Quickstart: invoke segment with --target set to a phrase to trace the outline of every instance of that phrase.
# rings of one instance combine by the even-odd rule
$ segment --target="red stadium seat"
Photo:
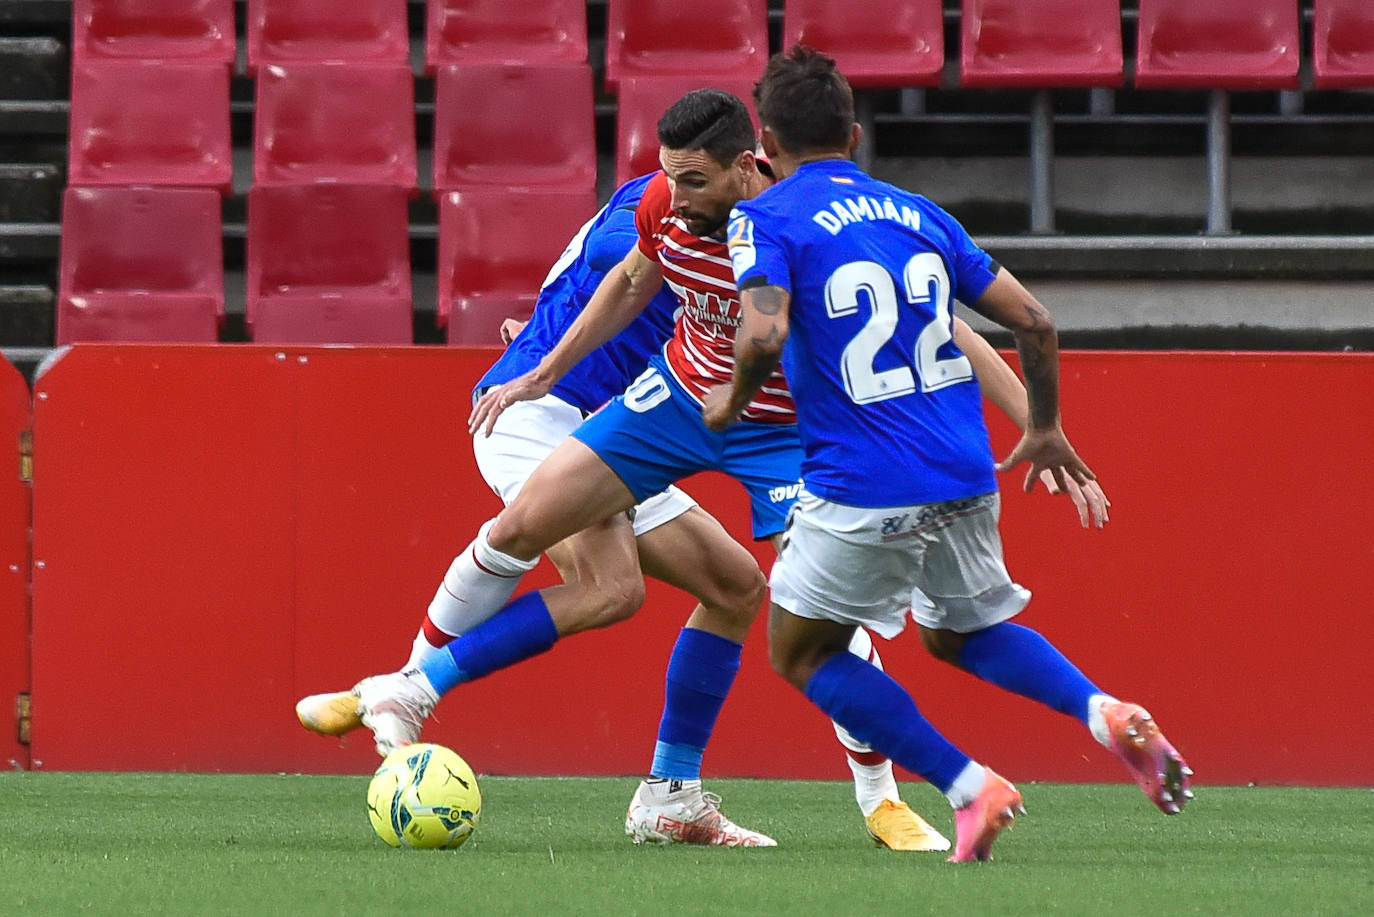
[[[1076,87],[1117,87],[1124,82],[1120,0],[1041,0],[1031,5],[1020,0],[962,0],[960,82],[963,87],[1027,88],[1036,90],[1031,104],[1029,138],[1030,186],[1030,229],[1044,234],[1055,230],[1053,195],[1053,100],[1049,90]]]
[[[254,181],[259,184],[295,184],[313,182],[394,184],[414,191],[417,180],[413,74],[404,64],[351,64],[332,62],[264,65],[257,78],[254,135]]]
[[[368,61],[408,63],[410,55],[406,0],[351,0],[345,3],[323,3],[318,0],[247,0],[246,44],[248,72],[253,75],[260,66],[272,63],[333,60],[352,62]]]
[[[228,68],[219,63],[89,60],[72,65],[68,182],[73,185],[116,184],[145,184],[213,187],[228,192],[232,175]]]
[[[607,0],[607,24],[605,81],[608,89],[615,92],[623,80],[643,76],[676,76],[703,79],[759,78],[769,53],[767,0],[694,0],[688,3],[677,0]]]
[[[1137,88],[1262,90],[1295,89],[1299,86],[1299,26],[1298,3],[1292,0],[1139,0],[1136,84]]]
[[[739,77],[732,79],[697,77],[640,77],[623,81],[617,100],[617,134],[616,179],[617,185],[637,176],[659,170],[657,125],[665,111],[685,93],[698,88],[718,88],[734,94],[746,103],[757,128],[757,118],[752,100],[753,78]]]
[[[544,66],[494,65],[446,65],[436,75],[434,185],[437,192],[474,185],[515,185],[583,191],[595,190],[597,169],[592,71],[586,64]]]
[[[194,60],[232,64],[235,59],[235,32],[232,0],[74,0],[72,55],[77,61],[90,57],[135,59]]]
[[[398,186],[315,184],[291,186],[255,186],[249,190],[246,263],[248,328],[254,341],[280,343],[348,343],[409,344],[413,337],[407,202],[406,191]]]
[[[102,187],[68,189],[64,192],[56,340],[59,345],[82,341],[216,342],[224,305],[220,196],[212,189]]]
[[[783,23],[783,47],[803,43],[831,56],[854,88],[938,86],[944,63],[944,29],[942,0],[866,0],[862,3],[842,4],[829,0],[785,0]]]
[[[427,0],[426,69],[431,73],[445,64],[533,64],[586,63],[588,55],[586,3],[581,0]]]
[[[1210,89],[1207,142],[1208,201],[1207,232],[1215,234],[1230,232],[1230,90],[1293,90],[1299,88],[1299,5],[1292,0],[1139,0],[1135,86],[1145,89]]]
[[[1048,88],[1120,86],[1123,81],[1123,63],[1120,0],[1039,0],[1033,4],[1018,0],[962,0],[960,82],[963,87],[1009,87]]]
[[[1313,31],[1313,67],[1314,87],[1321,89],[1374,89],[1374,7],[1366,0],[1314,0]]]
[[[447,323],[449,344],[500,345],[499,328],[504,317],[528,318],[547,274],[570,239],[598,208],[595,192],[563,192],[521,189],[472,188],[447,192],[440,200],[440,222],[437,307],[439,324]]]

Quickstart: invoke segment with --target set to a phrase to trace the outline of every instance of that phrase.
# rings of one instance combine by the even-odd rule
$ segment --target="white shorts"
[[[795,615],[864,626],[889,639],[903,631],[908,612],[924,627],[970,633],[1011,618],[1027,605],[1031,593],[1011,580],[1005,567],[997,524],[1001,504],[997,493],[936,504],[888,508],[857,508],[829,502],[803,491],[790,518],[784,546],[770,576],[771,601]]]
[[[534,470],[584,419],[580,409],[550,394],[536,400],[517,402],[508,407],[497,419],[490,437],[480,431],[474,435],[474,453],[480,474],[507,506],[514,500]],[[697,504],[691,497],[674,485],[664,491],[647,498],[630,511],[635,536],[640,536],[678,517]]]

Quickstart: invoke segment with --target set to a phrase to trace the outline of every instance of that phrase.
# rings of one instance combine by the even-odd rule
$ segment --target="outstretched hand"
[[[1032,465],[1024,480],[1025,493],[1031,493],[1037,480],[1043,472],[1048,472],[1060,490],[1067,490],[1069,480],[1084,488],[1096,479],[1094,474],[1077,454],[1060,427],[1057,425],[1048,429],[1033,429],[1026,432],[1008,457],[995,466],[999,472],[1010,471],[1026,461]]]
[[[483,430],[484,435],[489,436],[496,420],[505,409],[515,402],[533,400],[540,398],[549,393],[551,385],[536,378],[536,370],[532,370],[506,383],[487,390],[476,402],[468,420],[469,434],[476,434],[479,429]]]
[[[1109,510],[1111,503],[1097,481],[1091,481],[1086,485],[1080,485],[1071,478],[1066,479],[1066,488],[1060,488],[1051,471],[1047,468],[1038,475],[1050,494],[1055,495],[1062,493],[1068,494],[1078,514],[1081,526],[1086,529],[1093,525],[1100,530],[1109,520]]]

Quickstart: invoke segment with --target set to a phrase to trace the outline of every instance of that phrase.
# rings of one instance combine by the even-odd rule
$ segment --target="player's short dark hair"
[[[756,145],[755,131],[747,107],[740,99],[723,90],[706,88],[690,91],[672,105],[658,122],[657,131],[660,144],[668,149],[683,151],[702,150],[723,166],[729,166],[742,152],[754,150]]]
[[[814,150],[847,150],[855,120],[852,90],[844,76],[837,70],[833,59],[804,45],[794,45],[785,52],[773,56],[769,61],[762,78],[755,86],[754,97],[761,124],[770,129],[784,150],[795,155]]]

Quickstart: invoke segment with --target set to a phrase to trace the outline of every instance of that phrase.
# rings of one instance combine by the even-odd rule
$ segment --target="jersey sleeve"
[[[753,210],[740,206],[732,210],[728,232],[728,248],[738,288],[742,290],[752,286],[767,285],[779,287],[792,293],[791,273],[786,250],[769,233],[767,220],[761,225],[757,222]]]
[[[646,188],[635,214],[635,225],[638,235],[637,245],[641,253],[649,259],[657,261],[657,247],[653,235],[659,231],[663,218],[668,214],[670,203],[666,177],[661,173],[653,178]]]
[[[954,297],[964,303],[970,303],[977,300],[991,283],[996,273],[995,262],[989,254],[977,246],[962,225],[948,212],[937,208],[941,228],[946,233],[949,243],[949,252],[952,258]]]
[[[607,211],[601,223],[589,231],[585,244],[585,255],[589,267],[599,273],[606,273],[624,258],[628,251],[637,244],[636,210],[634,206],[628,205]]]

